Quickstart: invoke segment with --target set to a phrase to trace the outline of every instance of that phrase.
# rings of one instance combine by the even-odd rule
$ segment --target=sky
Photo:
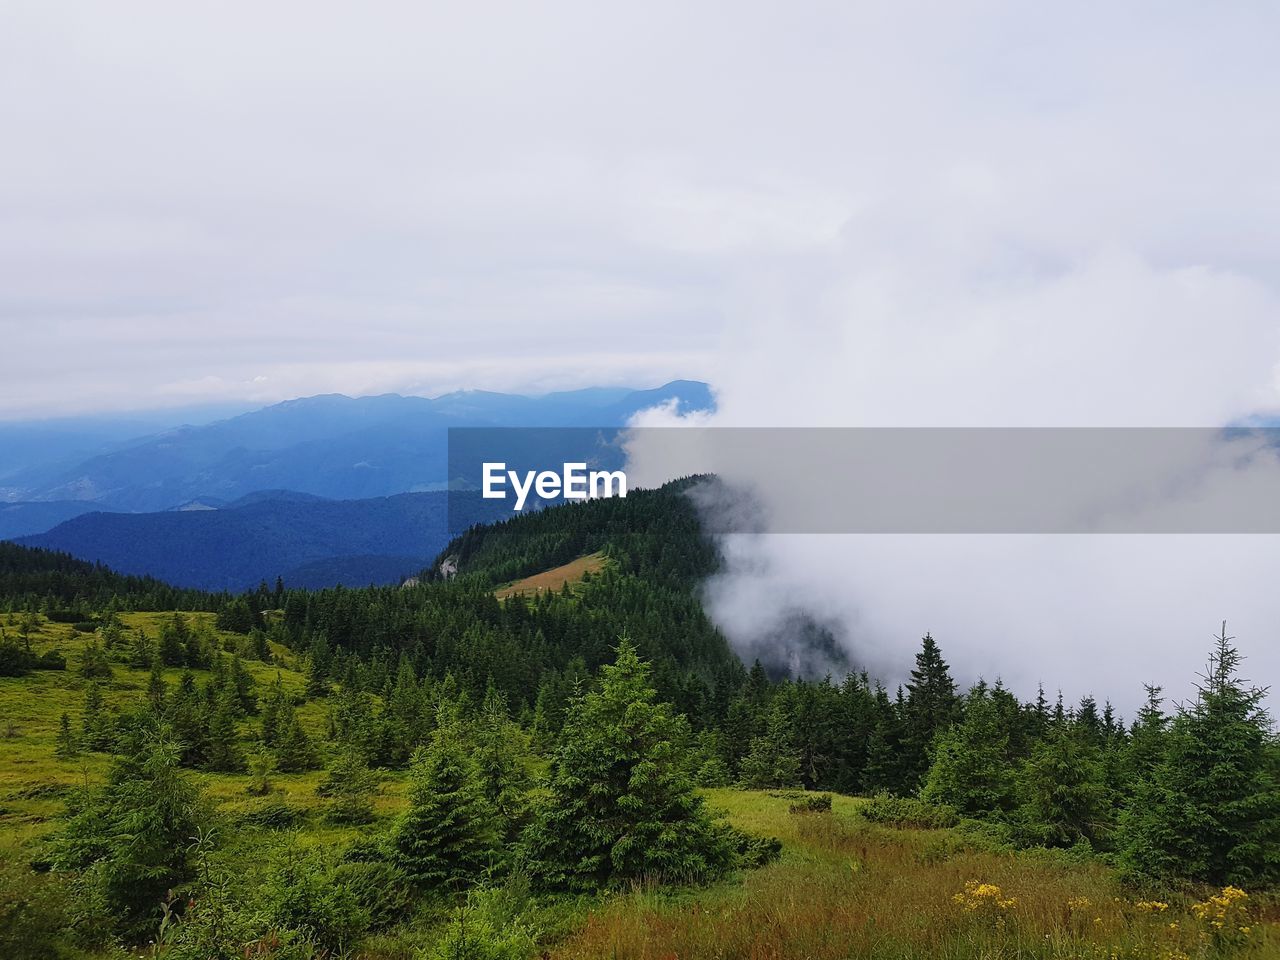
[[[1279,11],[1270,4],[768,3],[183,3],[2,0],[0,13],[0,249],[0,419],[235,402],[264,403],[318,392],[435,394],[463,387],[529,391],[698,377],[716,386],[722,425],[1213,425],[1280,406],[1280,113]],[[924,592],[876,571],[862,548],[826,541],[813,566],[867,578],[838,620],[859,650],[952,624],[953,644],[976,673],[983,649],[1002,648],[1034,617],[1046,669],[1080,669],[1079,637],[1094,634],[1101,652],[1143,627],[1137,613],[1173,606],[1148,631],[1184,630],[1169,667],[1187,673],[1222,616],[1237,616],[1258,647],[1275,614],[1251,574],[1273,559],[1258,539],[1192,564],[1201,543],[1155,551],[1173,570],[1093,541],[1079,553],[987,556],[973,582],[943,565]],[[1227,563],[1234,587],[1175,604],[1183,579]],[[807,571],[794,556],[772,553],[748,562]],[[909,570],[920,557],[892,554]]]

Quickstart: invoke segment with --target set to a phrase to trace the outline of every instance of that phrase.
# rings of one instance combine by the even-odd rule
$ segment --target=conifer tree
[[[178,769],[179,750],[160,728],[143,728],[128,737],[103,786],[87,792],[75,806],[65,828],[56,835],[51,846],[54,869],[87,871],[83,876],[94,897],[111,911],[126,942],[141,942],[154,933],[165,891],[177,886],[191,875],[187,852],[204,816],[198,788]]]
[[[153,645],[144,631],[139,628],[134,634],[129,649],[128,660],[129,666],[135,669],[148,669],[156,657]]]
[[[935,746],[933,761],[921,792],[922,800],[950,805],[965,814],[976,815],[1006,812],[1012,809],[1016,800],[1009,751],[1009,732],[1000,725],[997,704],[990,690],[980,684],[966,698],[963,721],[941,736]]]
[[[149,677],[147,694],[149,703],[158,711],[164,711],[167,691],[167,687],[163,677],[161,661],[157,658],[152,661]]]
[[[234,772],[244,769],[244,755],[237,728],[238,706],[233,689],[224,685],[213,704],[208,723],[206,767],[214,771]]]
[[[1163,709],[1162,688],[1152,685],[1145,685],[1147,699],[1138,713],[1132,728],[1125,759],[1125,768],[1130,793],[1137,782],[1149,779],[1153,774],[1163,755],[1169,719]]]
[[[1165,750],[1149,780],[1140,782],[1122,817],[1122,863],[1131,873],[1158,878],[1185,878],[1218,885],[1258,886],[1280,878],[1280,796],[1272,747],[1269,718],[1261,705],[1266,690],[1248,686],[1238,675],[1241,658],[1223,624],[1194,705],[1179,711],[1168,732]]]
[[[299,772],[315,769],[320,765],[315,749],[292,708],[288,708],[281,724],[276,752],[277,768],[282,772]]]
[[[107,712],[104,698],[99,683],[91,683],[86,691],[80,741],[84,748],[91,751],[103,751],[111,748],[114,738],[111,719]]]
[[[79,752],[79,747],[75,736],[73,732],[68,714],[64,711],[60,717],[55,749],[55,756],[61,760],[69,760],[75,758]]]
[[[477,878],[488,865],[497,847],[498,838],[493,809],[485,798],[479,773],[455,727],[449,726],[436,731],[429,746],[415,752],[410,768],[411,787],[409,809],[398,824],[393,837],[395,862],[418,888],[437,889]]]
[[[874,720],[867,748],[867,757],[862,779],[862,787],[867,792],[882,792],[898,795],[908,795],[915,787],[907,785],[910,778],[904,767],[904,753],[902,746],[904,727],[899,706],[890,700],[884,688],[877,683],[874,698]]]
[[[246,790],[249,794],[257,796],[264,796],[270,793],[272,789],[270,777],[276,769],[275,759],[269,750],[262,745],[250,754],[248,761],[248,769],[250,776],[250,782]]]
[[[332,823],[363,824],[372,821],[374,812],[373,799],[378,787],[378,777],[367,765],[358,750],[348,749],[340,753],[325,780],[317,787],[317,794],[329,798],[326,816]]]
[[[751,789],[780,788],[793,788],[801,785],[800,762],[796,748],[792,721],[781,698],[776,698],[769,712],[766,729],[763,735],[752,740],[747,754],[741,762],[739,782],[744,787]]]
[[[1110,809],[1101,752],[1076,731],[1061,728],[1035,747],[1019,778],[1021,801],[1019,812],[1023,832],[1032,843],[1046,846],[1069,847],[1083,841],[1097,847],[1105,837],[1109,824]]]
[[[472,740],[474,753],[485,797],[498,817],[503,839],[512,840],[525,823],[532,776],[529,737],[508,715],[505,698],[491,684],[473,726]]]
[[[547,886],[583,889],[649,876],[690,881],[711,879],[729,868],[734,858],[724,830],[707,812],[688,775],[688,722],[658,700],[649,682],[649,665],[640,660],[631,641],[620,640],[615,664],[601,668],[599,688],[581,697],[570,707],[549,782],[549,800],[525,835],[525,850],[537,876]]]
[[[93,680],[101,680],[110,679],[114,673],[104,650],[97,642],[91,640],[85,644],[82,652],[79,672],[82,677]]]
[[[918,782],[928,768],[930,752],[935,736],[949,727],[956,717],[958,700],[948,666],[931,634],[926,633],[906,687],[904,757],[903,765],[909,783]]]

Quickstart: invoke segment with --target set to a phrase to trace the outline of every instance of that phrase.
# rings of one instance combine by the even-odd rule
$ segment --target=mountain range
[[[129,573],[151,575],[179,586],[216,590],[245,588],[281,577],[290,585],[316,587],[337,584],[393,583],[417,571],[449,541],[446,519],[447,430],[452,427],[622,427],[635,412],[672,402],[681,413],[714,407],[709,386],[695,381],[675,381],[652,390],[596,388],[532,397],[469,390],[433,398],[388,395],[364,397],[325,395],[293,400],[229,418],[121,439],[119,424],[103,432],[51,430],[49,443],[40,445],[38,424],[21,424],[24,446],[0,458],[0,538],[55,549]]]

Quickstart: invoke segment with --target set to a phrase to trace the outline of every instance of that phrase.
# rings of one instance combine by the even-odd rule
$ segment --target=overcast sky
[[[1015,375],[1047,324],[1025,314],[1018,342],[991,341],[985,310],[1027,311],[1041,288],[1056,286],[1054,351],[1066,345],[1062,376],[1090,381],[1094,362],[1140,383],[1146,363],[1169,363],[1197,384],[1147,386],[1152,406],[1193,415],[1181,392],[1220,394],[1205,410],[1275,399],[1274,303],[1280,236],[1274,9],[1268,5],[1044,4],[472,3],[117,3],[5,0],[0,9],[0,322],[7,361],[0,385],[0,417],[17,417],[222,400],[270,400],[331,390],[437,392],[463,386],[534,389],[597,383],[647,384],[680,375],[732,382],[760,336],[797,343],[801,356],[838,355],[917,396],[928,420],[993,371],[1011,382],[960,408],[1001,413],[1041,386],[1042,368]],[[847,415],[804,370],[766,363],[765,395],[801,391],[835,420]],[[1173,341],[1163,342],[1161,314],[1188,291],[1247,316],[1171,317]],[[1107,303],[1109,281],[1179,272],[1183,287]],[[1205,340],[1220,341],[1230,365],[1214,368]],[[1129,311],[1152,314],[1126,331]],[[966,316],[951,315],[960,290]]]
[[[0,419],[231,400],[262,402],[327,391],[436,393],[461,387],[532,390],[610,383],[649,385],[680,375],[714,382],[726,424],[1213,424],[1280,405],[1280,57],[1280,10],[1268,3],[678,3],[82,2],[0,0]],[[962,614],[929,596],[860,616],[911,637]],[[1193,663],[1230,598],[1221,595],[1177,616],[1195,620],[1194,640],[1173,659]],[[1041,578],[997,622],[1026,622],[1055,582]],[[1252,614],[1253,641],[1278,612],[1261,603]],[[981,649],[980,608],[967,611],[970,650]],[[1076,617],[1055,643],[1097,626]],[[1170,583],[1155,577],[1144,601],[1170,594]],[[1088,606],[1065,590],[1053,609]],[[1098,563],[1072,560],[1096,579]]]

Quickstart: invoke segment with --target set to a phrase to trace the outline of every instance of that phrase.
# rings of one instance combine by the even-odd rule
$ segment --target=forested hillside
[[[1153,686],[1139,715],[1123,719],[1106,703],[1019,698],[996,681],[958,690],[938,640],[924,636],[907,685],[888,691],[872,676],[788,678],[739,661],[698,604],[698,585],[719,563],[686,494],[695,477],[658,490],[552,509],[470,531],[450,544],[413,586],[307,591],[277,583],[238,595],[182,592],[42,551],[0,545],[0,718],[8,748],[0,765],[0,820],[12,835],[0,882],[0,954],[17,957],[154,955],[171,958],[252,957],[640,957],[1197,957],[1280,954],[1274,887],[1280,879],[1280,755],[1261,692],[1240,678],[1238,649],[1225,630],[1210,644],[1198,698],[1170,708]],[[499,596],[511,582],[592,555],[581,579],[535,595]]]

